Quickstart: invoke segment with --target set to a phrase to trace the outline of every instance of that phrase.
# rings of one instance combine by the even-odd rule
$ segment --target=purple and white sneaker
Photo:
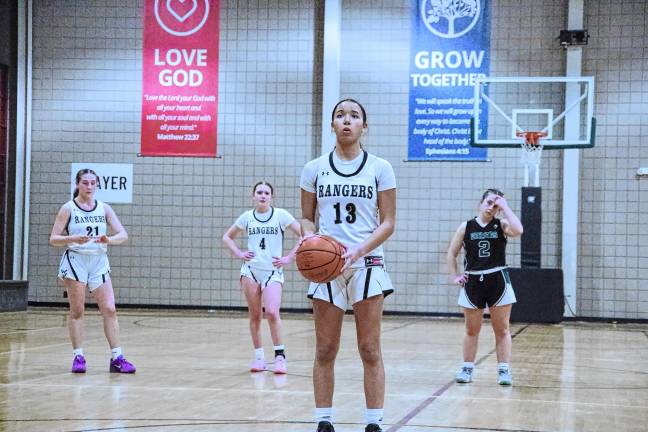
[[[134,365],[126,360],[122,355],[121,355],[116,358],[110,361],[110,373],[123,373],[128,374],[135,373],[136,369]]]
[[[76,355],[73,360],[73,362],[71,370],[72,373],[85,373],[86,371],[86,361],[83,355]]]

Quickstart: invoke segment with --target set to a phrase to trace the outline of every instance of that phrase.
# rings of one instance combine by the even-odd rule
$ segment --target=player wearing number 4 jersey
[[[488,306],[493,330],[495,334],[498,365],[498,384],[511,386],[512,382],[509,366],[511,354],[511,337],[509,327],[509,321],[512,304],[516,301],[507,270],[505,252],[507,238],[521,236],[523,229],[522,224],[510,208],[502,192],[496,189],[489,189],[484,192],[479,205],[479,213],[477,217],[461,224],[454,235],[447,253],[447,261],[450,278],[453,283],[462,286],[459,297],[459,303],[464,311],[466,332],[463,344],[463,354],[464,362],[456,377],[458,383],[471,383],[484,310]],[[465,253],[464,272],[459,273],[457,267],[457,257],[463,246]],[[495,216],[500,212],[504,214],[500,220]]]
[[[312,298],[316,333],[316,351],[313,376],[318,432],[334,432],[332,407],[335,359],[338,352],[343,318],[349,303],[354,309],[358,347],[363,365],[367,431],[380,432],[383,415],[385,379],[381,348],[381,322],[384,297],[394,291],[384,265],[383,244],[394,231],[396,216],[396,182],[393,168],[388,162],[365,151],[359,141],[367,129],[367,117],[364,109],[356,100],[346,99],[339,102],[333,109],[331,125],[336,136],[336,148],[331,152],[307,163],[303,169],[300,182],[303,219],[302,225],[305,237],[315,232],[315,220],[319,222],[319,233],[333,237],[347,248],[343,256],[345,262],[340,275],[330,283],[311,283],[308,296]]]
[[[233,255],[243,261],[240,273],[240,282],[248,304],[250,330],[254,347],[255,358],[250,367],[251,372],[260,372],[266,369],[265,354],[262,346],[261,323],[264,312],[269,325],[271,336],[274,346],[274,372],[278,374],[287,374],[286,355],[282,341],[280,311],[282,286],[284,282],[283,267],[295,259],[296,247],[283,257],[284,230],[289,229],[299,237],[301,233],[299,224],[291,214],[284,209],[272,207],[273,187],[264,181],[254,184],[252,196],[255,208],[244,212],[226,232],[223,237],[223,243]],[[244,232],[247,237],[247,251],[243,251],[237,246],[235,239]]]
[[[62,206],[57,215],[49,241],[52,246],[65,246],[66,250],[60,262],[58,277],[63,280],[68,296],[70,307],[68,326],[70,337],[73,347],[73,358],[72,373],[82,373],[86,372],[86,362],[82,347],[83,333],[83,323],[86,285],[97,302],[102,316],[104,332],[110,346],[112,354],[109,367],[110,372],[127,373],[135,373],[135,367],[123,357],[119,341],[119,327],[116,312],[114,296],[107,253],[107,245],[118,245],[128,240],[128,235],[114,211],[109,205],[95,199],[94,195],[99,179],[96,173],[89,169],[81,169],[76,176],[76,188],[73,199]]]

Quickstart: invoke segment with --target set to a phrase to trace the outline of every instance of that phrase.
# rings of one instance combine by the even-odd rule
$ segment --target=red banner
[[[143,36],[143,78],[141,132],[141,155],[146,156],[195,156],[216,157],[216,146],[219,27],[219,0],[145,0],[145,14]]]

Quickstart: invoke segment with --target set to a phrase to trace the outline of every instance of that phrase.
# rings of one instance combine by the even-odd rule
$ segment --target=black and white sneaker
[[[383,432],[383,429],[377,424],[371,423],[373,424],[368,424],[365,429],[365,432]]]
[[[317,432],[335,432],[335,430],[333,426],[330,422],[326,421],[320,421],[317,428]]]

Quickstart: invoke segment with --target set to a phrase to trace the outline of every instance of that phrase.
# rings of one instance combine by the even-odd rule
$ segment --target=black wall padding
[[[521,237],[521,267],[526,268],[541,268],[541,231],[542,225],[541,192],[541,188],[537,187],[522,187],[522,196],[521,219],[523,227],[523,233]]]
[[[511,322],[550,323],[561,323],[564,313],[563,273],[561,269],[517,268],[510,268],[509,273],[517,301],[512,307]]]

